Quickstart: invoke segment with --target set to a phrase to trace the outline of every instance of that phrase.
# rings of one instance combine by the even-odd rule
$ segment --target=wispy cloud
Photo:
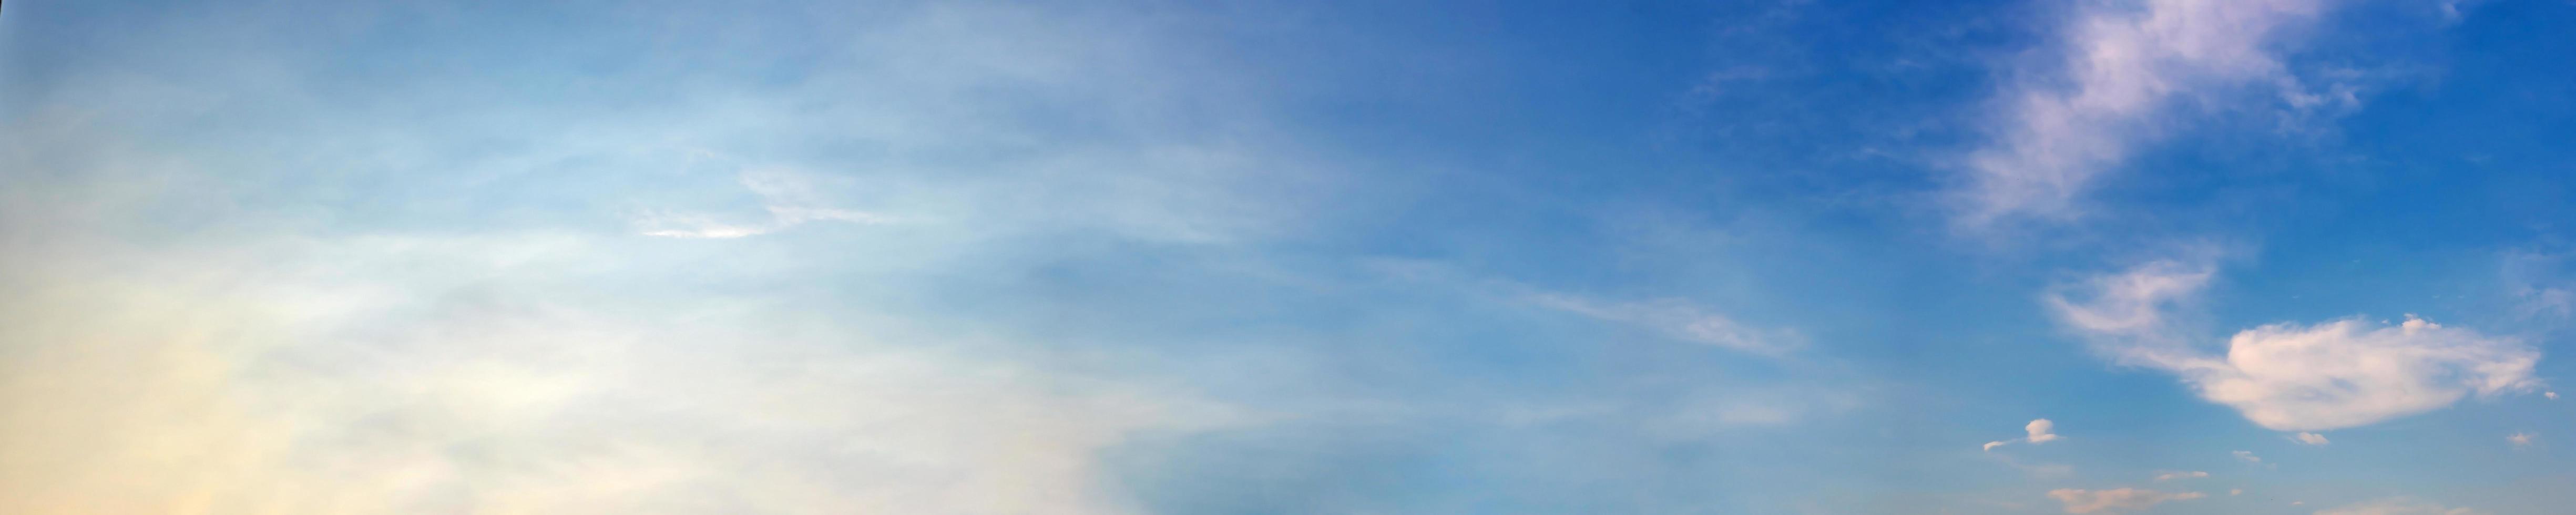
[[[2286,28],[2314,20],[2331,2],[2327,0],[2150,0],[2141,2],[2087,4],[2062,24],[2059,46],[2048,51],[2059,59],[2027,73],[2027,78],[2000,95],[1994,140],[1968,157],[1963,221],[1976,226],[2015,216],[2066,217],[2081,211],[2073,204],[2093,183],[2166,125],[2175,99],[2218,95],[2237,88],[2295,83],[2271,44]]]
[[[2165,502],[2199,499],[2205,495],[2197,492],[2184,492],[2174,493],[2132,488],[2120,488],[2105,490],[2059,489],[2048,492],[2048,496],[2061,502],[2066,514],[2112,513],[2144,510]]]
[[[12,288],[0,311],[0,512],[237,513],[1120,513],[1130,507],[1103,477],[1101,453],[1140,433],[1212,427],[1225,410],[1128,372],[1078,372],[1025,350],[1055,344],[1002,323],[942,324],[921,308],[865,299],[867,286],[843,285],[827,300],[790,269],[866,274],[919,253],[1045,254],[1013,243],[889,237],[857,252],[804,241],[810,253],[718,256],[658,237],[741,238],[819,224],[933,220],[998,232],[1086,228],[1121,239],[1211,242],[1251,233],[1264,203],[1233,190],[1247,168],[1293,161],[1260,155],[1264,137],[1193,130],[1160,116],[1179,95],[1145,87],[1182,80],[1144,52],[1150,27],[1110,24],[1034,5],[942,3],[854,15],[811,5],[816,20],[757,19],[759,12],[622,10],[618,15],[499,27],[470,39],[406,41],[399,53],[458,60],[368,71],[333,66],[370,61],[357,26],[304,31],[332,14],[373,19],[405,7],[351,2],[293,2],[226,10],[220,20],[134,20],[114,51],[149,56],[107,66],[67,65],[45,81],[12,82],[5,141],[42,133],[48,144],[0,146],[0,163],[60,162],[43,177],[0,172],[0,234],[46,241],[42,249],[0,244],[0,281]],[[556,75],[565,48],[725,32],[754,40],[809,21],[883,41],[816,40],[713,57],[691,44],[655,48],[651,66],[627,66],[620,52],[580,59],[599,68]],[[699,145],[782,159],[698,175],[672,149]],[[176,237],[158,227],[162,204],[216,205],[183,215],[216,238]],[[476,24],[523,13],[502,5],[438,23]],[[958,265],[948,259],[903,260],[906,277]],[[1073,139],[1012,106],[1083,127]],[[712,208],[709,199],[757,198],[757,207]],[[846,189],[834,181],[858,175],[880,180]],[[690,40],[739,49],[731,36]]]
[[[2528,251],[2516,251],[2504,253],[2500,274],[2510,294],[2517,300],[2516,311],[2526,317],[2545,317],[2555,319],[2565,319],[2576,316],[2576,280],[2571,280],[2565,270],[2567,256],[2563,254]]]
[[[765,220],[738,223],[721,221],[712,215],[657,212],[637,217],[634,222],[643,235],[680,238],[735,238],[767,234],[811,222],[838,222],[868,225],[894,223],[895,217],[831,206],[829,201],[813,184],[822,178],[784,168],[768,168],[740,172],[738,183],[759,197]]]
[[[2479,515],[2485,512],[2466,508],[2452,508],[2429,502],[2403,498],[2394,498],[2365,502],[2317,511],[2313,515]]]
[[[2185,472],[2170,472],[2157,475],[2154,480],[2158,482],[2168,481],[2178,479],[2205,478],[2209,476],[2208,472],[2200,471],[2187,471]]]
[[[2309,432],[2301,432],[2289,437],[2291,441],[2304,445],[2317,446],[2329,445],[2330,441],[2326,437],[2320,434]]]
[[[1633,325],[1679,340],[1700,343],[1733,350],[1764,355],[1782,355],[1805,346],[1806,338],[1794,329],[1756,327],[1738,321],[1731,317],[1679,299],[1665,299],[1649,301],[1605,301],[1561,293],[1538,292],[1529,294],[1530,302],[1540,306],[1610,322]]]
[[[149,256],[124,256],[156,272],[97,270],[67,277],[0,276],[18,285],[78,281],[84,288],[53,288],[0,309],[0,317],[46,317],[49,325],[0,327],[0,341],[33,342],[82,335],[0,363],[0,398],[15,415],[0,418],[0,442],[45,442],[42,448],[5,443],[0,506],[9,512],[214,510],[289,513],[400,513],[435,508],[479,512],[758,511],[765,506],[862,511],[1110,513],[1120,501],[1100,495],[1092,455],[1138,431],[1200,427],[1224,417],[1205,404],[1122,382],[1076,376],[1006,359],[941,350],[940,333],[883,317],[828,317],[763,301],[702,299],[681,305],[599,299],[571,293],[600,286],[564,275],[630,253],[612,242],[557,234],[510,238],[377,235],[353,239],[235,242],[246,255],[226,257],[205,249],[159,248]],[[616,277],[669,277],[687,268],[678,269],[625,271]]]

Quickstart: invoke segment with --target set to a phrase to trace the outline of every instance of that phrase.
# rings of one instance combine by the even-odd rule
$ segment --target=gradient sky
[[[2576,4],[2561,0],[1292,2],[25,1],[0,12],[0,512],[39,514],[796,514],[1440,514],[1444,513],[2509,515],[2561,513],[2576,502],[2576,400],[2556,400],[2576,322],[2576,28]]]

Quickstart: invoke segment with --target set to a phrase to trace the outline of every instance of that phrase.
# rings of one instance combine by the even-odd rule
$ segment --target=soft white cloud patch
[[[2467,329],[2449,328],[2413,317],[2395,327],[2350,319],[2309,326],[2277,324],[2244,331],[2232,338],[2226,360],[2182,371],[2208,399],[2237,408],[2251,421],[2274,430],[2327,429],[2357,426],[2445,407],[2471,394],[2486,395],[2531,388],[2539,383],[2532,375],[2539,352],[2512,338],[2487,336]]]
[[[2161,482],[2179,479],[2184,479],[2205,478],[2210,475],[2204,471],[2183,471],[2181,472],[2172,472],[2160,474],[2153,479],[2156,481]]]
[[[2544,397],[2549,400],[2556,400],[2559,396],[2555,391],[2544,392]]]
[[[1668,299],[1640,302],[1616,302],[1591,299],[1566,294],[1541,292],[1527,295],[1533,304],[1599,320],[1633,325],[1654,331],[1667,337],[1756,354],[1782,355],[1807,345],[1805,336],[1794,329],[1756,327],[1738,321],[1731,317],[1679,299]]]
[[[2240,331],[2228,340],[2223,354],[2202,350],[2169,314],[2204,287],[2213,272],[2209,262],[2157,261],[2091,280],[2072,292],[2049,297],[2060,320],[2096,341],[2098,347],[2122,363],[2173,372],[2206,400],[2233,407],[2250,421],[2276,431],[2309,431],[2353,427],[2446,407],[2466,397],[2532,389],[2542,384],[2532,373],[2540,351],[2519,340],[2445,326],[2412,316],[2394,326],[2352,318],[2313,324],[2277,323]]]
[[[2323,446],[2331,443],[2326,437],[2320,434],[2309,432],[2300,432],[2288,438],[2293,441],[2304,445],[2317,446]]]
[[[2025,425],[2026,436],[2009,440],[1989,442],[1983,445],[1983,450],[1990,451],[1994,448],[2017,442],[2025,442],[2033,444],[2041,444],[2057,440],[2061,437],[2053,432],[2054,423],[2047,419],[2036,419]]]
[[[2193,492],[2172,493],[2132,488],[2120,488],[2107,490],[2059,489],[2048,492],[2048,496],[2063,503],[2065,513],[2073,514],[2106,513],[2144,510],[2160,503],[2203,498],[2204,494]]]
[[[2250,463],[2260,463],[2264,460],[2250,451],[2238,450],[2232,451],[2232,455],[2238,459]]]
[[[2516,448],[2527,447],[2533,444],[2537,435],[2532,433],[2524,432],[2518,432],[2508,436],[2506,440]]]
[[[2210,96],[2239,88],[2297,84],[2271,45],[2284,28],[2314,20],[2329,0],[2148,0],[2131,3],[2107,3],[2080,10],[2063,25],[2061,46],[2053,50],[2063,60],[2000,96],[1995,140],[1969,157],[1965,221],[1977,225],[2013,215],[2064,216],[2073,214],[2072,202],[2103,173],[2131,154],[2133,146],[2156,133],[2176,99]],[[2295,91],[2283,97],[2294,100],[2318,95]]]
[[[2485,512],[2464,508],[2450,508],[2438,504],[2405,498],[2395,498],[2360,503],[2334,508],[2316,511],[2313,515],[2479,515]]]
[[[2229,496],[2237,496],[2243,493],[2243,489],[2229,489]]]
[[[738,182],[760,198],[767,220],[747,223],[726,222],[710,215],[659,213],[647,214],[634,221],[643,235],[682,238],[735,238],[767,234],[811,222],[838,222],[868,225],[892,223],[894,218],[867,212],[831,207],[814,183],[822,178],[782,168],[768,168],[741,172]]]

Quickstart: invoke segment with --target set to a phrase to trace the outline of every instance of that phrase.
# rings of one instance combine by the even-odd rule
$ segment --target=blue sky
[[[1435,2],[274,2],[27,1],[0,17],[0,369],[0,511],[15,513],[910,513],[2543,514],[2576,501],[2576,406],[2556,400],[2576,311],[2576,99],[2574,4],[2555,0]]]

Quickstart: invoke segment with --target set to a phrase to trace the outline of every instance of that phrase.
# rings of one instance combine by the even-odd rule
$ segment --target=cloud
[[[2184,471],[2182,472],[2172,472],[2160,474],[2154,478],[2155,481],[2162,482],[2177,479],[2205,478],[2209,476],[2208,472],[2199,471]]]
[[[2036,445],[2058,440],[2060,436],[2053,433],[2054,422],[2047,419],[2036,419],[2025,425],[2026,436],[2010,440],[1989,442],[1983,445],[1982,450],[1990,451],[1994,448],[2017,442],[2026,442]]]
[[[2053,433],[2053,422],[2047,419],[2036,419],[2026,425],[2026,440],[2034,444],[2040,444],[2056,440],[2060,437]]]
[[[2244,331],[2232,338],[2227,360],[2182,370],[2207,399],[2235,407],[2251,421],[2274,430],[2329,429],[2359,426],[2445,407],[2471,394],[2486,395],[2532,388],[2539,382],[2531,373],[2540,353],[2517,340],[2451,328],[2413,317],[2394,327],[2350,319],[2308,326],[2277,324]]]
[[[1562,293],[1534,292],[1525,297],[1536,305],[1604,321],[1633,325],[1679,340],[1694,342],[1750,353],[1766,355],[1783,355],[1806,345],[1806,338],[1795,329],[1753,327],[1730,317],[1678,299],[1666,299],[1642,302],[1615,302],[1590,299]]]
[[[2571,281],[2566,269],[2567,254],[2530,251],[2512,251],[2504,254],[2499,274],[2505,283],[2509,294],[2515,298],[2517,313],[2528,318],[2545,318],[2564,319],[2576,315],[2576,281]]]
[[[2320,434],[2308,432],[2301,432],[2289,438],[2293,441],[2304,445],[2319,446],[2323,446],[2330,443],[2326,437]]]
[[[2250,451],[2239,450],[2231,452],[2237,459],[2250,463],[2261,463],[2263,460]]]
[[[2080,10],[2063,24],[2054,67],[2031,72],[2046,80],[2027,80],[2001,94],[1995,103],[2000,112],[1993,142],[1971,154],[1966,163],[1968,184],[1962,194],[1968,205],[1963,221],[1976,225],[2011,216],[2063,217],[2074,213],[2073,202],[2101,175],[2132,153],[2132,147],[2153,136],[2167,121],[2167,112],[2176,99],[2214,96],[2238,88],[2296,84],[2270,45],[2283,29],[2316,19],[2329,0],[2151,0],[2137,3],[2101,4]],[[2295,99],[2306,93],[2293,89],[2282,96]]]
[[[2527,447],[2533,444],[2537,435],[2532,433],[2524,432],[2517,432],[2508,436],[2506,440],[2516,448]]]
[[[2316,511],[2313,515],[2479,515],[2485,512],[2464,508],[2449,508],[2438,504],[2402,498],[2395,498],[2360,503],[2334,508]]]
[[[138,35],[81,51],[151,57],[74,62],[0,100],[17,118],[1,128],[0,168],[49,170],[0,176],[0,234],[39,245],[0,245],[0,465],[0,513],[1130,513],[1102,457],[1138,434],[1188,433],[1232,418],[1137,369],[1055,351],[1066,343],[1002,320],[884,300],[884,291],[933,292],[921,282],[877,285],[869,278],[960,276],[983,270],[936,257],[960,254],[1046,261],[1028,246],[940,235],[843,242],[810,240],[719,250],[629,234],[736,239],[818,222],[883,223],[877,209],[991,231],[1077,228],[1137,240],[1207,242],[1257,231],[1271,195],[1234,194],[1247,169],[1296,161],[1263,151],[1268,137],[1169,125],[1171,111],[1253,125],[1227,102],[1148,88],[1181,80],[1124,65],[1198,69],[1140,52],[1145,26],[1103,25],[1040,6],[942,4],[852,16],[815,5],[812,22],[878,41],[817,41],[735,10],[701,14],[640,9],[532,30],[478,16],[522,14],[495,8],[440,22],[493,27],[482,39],[408,40],[394,54],[440,64],[371,71],[344,65],[378,59],[359,26],[306,26],[393,14],[352,2],[290,2],[295,8],[159,21],[110,18]],[[767,157],[830,155],[827,166],[747,166],[702,175],[679,164],[686,146],[719,147]],[[595,71],[555,73],[565,47],[642,47],[669,34],[724,34],[656,50],[648,67],[600,53]],[[797,34],[785,53],[737,46],[763,34]],[[843,188],[831,177],[865,177],[864,188]]]
[[[781,168],[767,168],[744,171],[739,176],[739,184],[759,197],[767,220],[747,223],[724,222],[705,214],[648,213],[633,220],[642,235],[679,238],[736,238],[768,234],[811,222],[837,222],[867,225],[893,223],[896,218],[867,212],[832,207],[814,183],[824,179],[809,174]]]
[[[2209,261],[2162,260],[2096,278],[2047,300],[2063,323],[2091,339],[2120,363],[2172,372],[2206,400],[2236,408],[2246,419],[2271,430],[2308,431],[2354,427],[2446,407],[2468,396],[2529,390],[2542,384],[2532,373],[2540,351],[2517,339],[2444,326],[2412,316],[2395,325],[2365,321],[2356,317],[2314,324],[2277,323],[2240,331],[2228,340],[2224,354],[2201,350],[2170,314],[2193,299],[2213,274]]]
[[[2559,397],[2557,393],[2553,391],[2548,391],[2543,394],[2546,399],[2551,400],[2555,400]]]
[[[563,237],[366,237],[308,242],[239,244],[251,255],[229,260],[194,251],[126,262],[151,263],[152,275],[94,269],[67,277],[0,277],[18,284],[49,284],[31,303],[0,306],[0,320],[46,319],[45,325],[5,324],[0,339],[28,351],[0,364],[0,509],[12,513],[91,511],[133,512],[394,513],[437,511],[557,513],[807,511],[1002,513],[1115,513],[1122,501],[1102,493],[1094,456],[1138,432],[1200,428],[1223,417],[1205,404],[1135,385],[1068,374],[1005,359],[943,351],[938,331],[846,311],[829,316],[772,303],[703,299],[673,305],[558,294],[560,271],[594,266],[623,251],[605,241]]]
[[[2229,496],[2237,496],[2243,493],[2243,489],[2229,489]]]
[[[2121,488],[2108,490],[2061,489],[2049,491],[2048,496],[2064,503],[2064,512],[2070,514],[2102,513],[2143,510],[2164,502],[2197,499],[2204,497],[2202,493],[2192,492],[2171,493],[2131,488]]]

